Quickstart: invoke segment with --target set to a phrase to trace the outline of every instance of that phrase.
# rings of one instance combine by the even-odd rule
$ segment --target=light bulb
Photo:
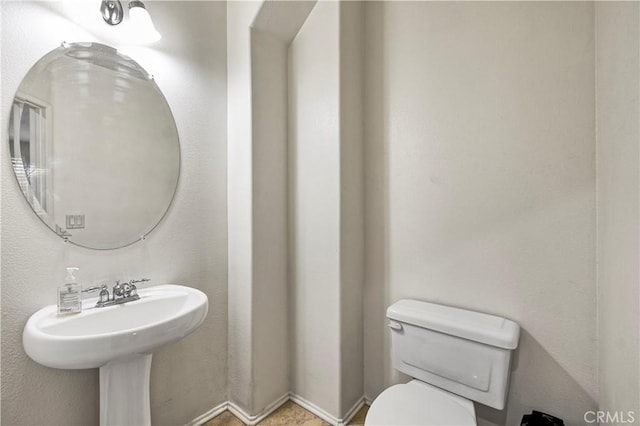
[[[129,3],[129,15],[131,36],[133,37],[135,41],[142,43],[150,43],[155,42],[161,39],[161,34],[156,29],[149,15],[141,1],[133,1]]]

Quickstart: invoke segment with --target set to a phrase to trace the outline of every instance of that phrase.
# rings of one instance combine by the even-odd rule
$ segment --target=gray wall
[[[583,412],[596,406],[595,181],[593,4],[584,2],[373,2],[366,5],[365,144],[366,189],[365,392],[372,399],[389,384],[399,380],[390,363],[390,342],[384,319],[385,307],[401,298],[423,299],[509,317],[523,326],[519,350],[515,355],[507,409],[503,412],[476,405],[481,424],[518,425],[522,415],[533,408],[559,415],[571,424],[582,424]]]
[[[626,416],[628,411],[635,411],[635,425],[640,424],[640,348],[639,335],[640,331],[639,261],[640,175],[639,171],[640,111],[639,105],[640,87],[639,81],[640,59],[640,8],[638,2],[604,2],[596,4],[596,69],[597,153],[598,195],[597,199],[598,227],[598,301],[599,337],[599,409],[612,413],[621,412]],[[619,418],[621,424],[623,419],[630,423],[630,417]]]
[[[147,276],[153,279],[152,284],[177,283],[201,289],[209,296],[210,310],[205,323],[191,336],[159,350],[154,356],[151,379],[151,408],[153,424],[183,424],[226,400],[227,312],[226,147],[226,5],[222,2],[167,2],[148,2],[147,7],[164,39],[148,48],[125,47],[114,40],[116,29],[105,28],[93,2],[79,2],[74,10],[61,2],[10,2],[2,4],[2,143],[1,156],[2,212],[2,424],[35,424],[86,425],[98,423],[98,370],[65,371],[42,367],[29,359],[22,349],[22,330],[29,316],[43,306],[55,303],[55,290],[64,280],[64,268],[71,265],[82,268],[77,275],[84,285],[110,280]],[[145,242],[114,251],[93,251],[66,244],[39,221],[23,198],[10,168],[7,145],[7,123],[13,95],[25,73],[42,56],[63,41],[100,41],[121,48],[150,71],[165,94],[174,114],[181,139],[182,167],[177,195],[167,216]],[[85,19],[77,15],[85,5],[89,11]]]

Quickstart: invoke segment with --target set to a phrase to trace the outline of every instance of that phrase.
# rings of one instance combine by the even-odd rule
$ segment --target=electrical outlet
[[[84,214],[81,214],[77,215],[66,215],[66,228],[69,229],[81,229],[85,228],[85,218]]]

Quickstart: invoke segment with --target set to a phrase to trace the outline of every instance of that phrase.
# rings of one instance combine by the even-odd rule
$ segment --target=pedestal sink
[[[64,369],[100,368],[100,425],[150,425],[149,380],[152,352],[163,345],[181,339],[196,329],[204,320],[208,311],[208,300],[205,294],[193,288],[177,285],[161,285],[138,290],[139,300],[112,306],[95,308],[97,299],[88,299],[83,302],[83,312],[68,316],[57,316],[57,305],[52,305],[42,308],[30,317],[24,329],[23,344],[26,352],[34,361],[49,367]]]

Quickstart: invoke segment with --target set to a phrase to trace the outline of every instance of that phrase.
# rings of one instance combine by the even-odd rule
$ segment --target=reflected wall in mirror
[[[96,43],[75,43],[63,45],[41,58],[25,76],[15,96],[9,121],[9,141],[12,165],[21,191],[37,216],[59,236],[79,246],[96,249],[111,249],[127,246],[141,239],[154,229],[167,212],[177,188],[180,165],[180,150],[176,125],[166,99],[151,76],[135,61],[111,47]]]

